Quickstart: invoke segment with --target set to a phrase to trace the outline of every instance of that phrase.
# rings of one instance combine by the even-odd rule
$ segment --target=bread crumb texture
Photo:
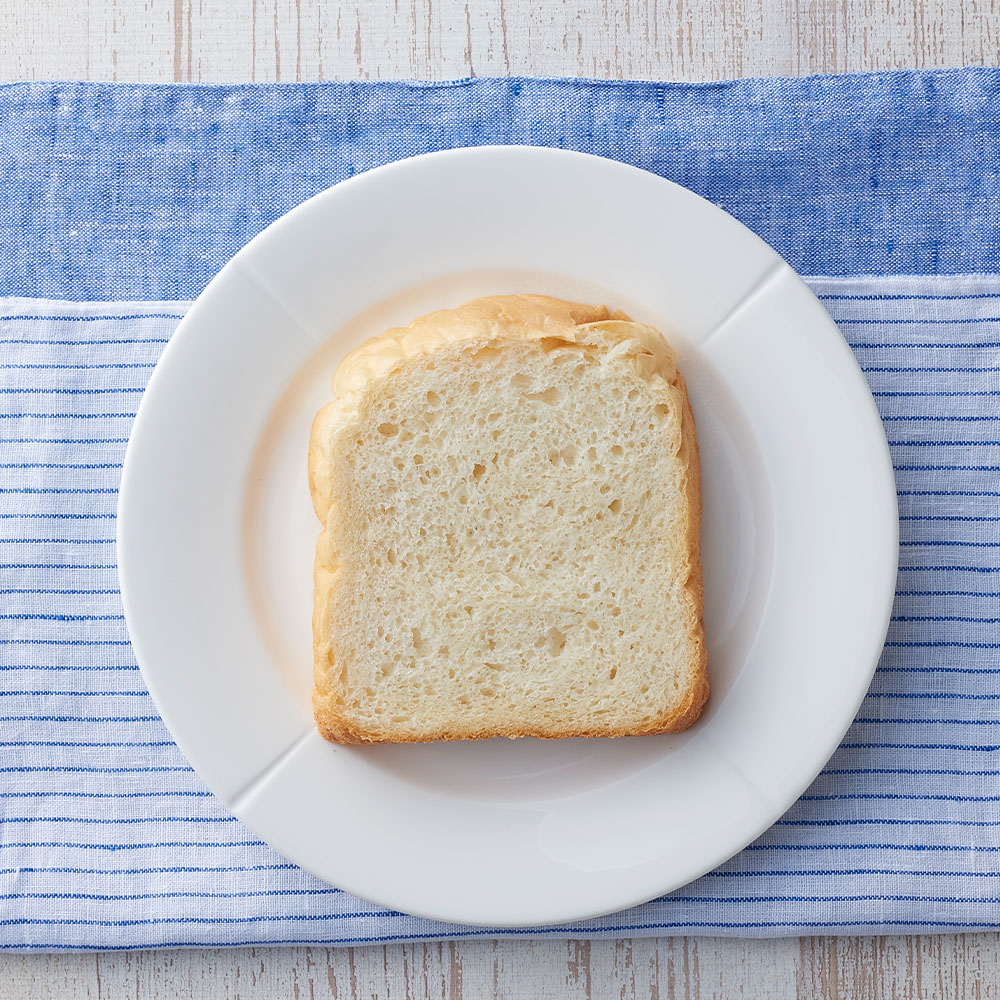
[[[315,716],[322,735],[339,742],[404,742],[501,736],[608,736],[679,731],[695,721],[707,696],[699,550],[700,488],[694,424],[675,354],[658,331],[603,309],[537,296],[500,296],[434,313],[367,343],[344,359],[334,378],[334,399],[314,419],[309,458],[311,491],[322,529],[316,553],[314,618]]]

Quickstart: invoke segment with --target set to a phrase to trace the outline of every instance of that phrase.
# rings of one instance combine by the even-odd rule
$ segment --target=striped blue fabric
[[[1000,928],[1000,415],[1000,135],[995,121],[1000,73],[965,71],[679,87],[558,81],[483,81],[444,87],[128,88],[31,84],[0,89],[0,174],[14,196],[0,202],[0,317],[0,949],[42,950],[300,942],[344,943],[446,937],[697,933],[747,935]],[[885,423],[897,475],[902,543],[894,617],[872,688],[843,744],[805,796],[762,838],[719,869],[677,892],[620,914],[566,926],[512,932],[444,925],[384,910],[315,880],[270,850],[213,798],[174,745],[146,692],[129,645],[117,586],[114,515],[122,459],[132,419],[152,369],[193,296],[236,246],[282,209],[348,170],[424,148],[502,132],[507,139],[570,145],[618,156],[682,179],[743,216],[801,267],[842,275],[809,278],[866,372]],[[308,137],[278,161],[264,153],[278,135]],[[799,177],[809,143],[811,174]],[[218,135],[241,138],[220,151]]]
[[[0,832],[0,945],[11,948],[123,947],[290,941],[350,942],[497,933],[443,925],[384,911],[313,879],[271,851],[211,796],[174,745],[146,692],[130,649],[117,588],[113,536],[116,493],[129,426],[150,371],[188,303],[137,302],[82,304],[7,299],[0,308],[4,360],[0,374],[0,585],[5,626],[0,644]],[[599,934],[666,932],[768,934],[820,931],[932,929],[1000,926],[1000,664],[1000,509],[1000,278],[887,278],[811,279],[859,358],[886,423],[899,485],[902,549],[897,598],[886,648],[872,689],[841,749],[806,795],[768,834],[718,871],[661,900],[609,918],[526,933]]]

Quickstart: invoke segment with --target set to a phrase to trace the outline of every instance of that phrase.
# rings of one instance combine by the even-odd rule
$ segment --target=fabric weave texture
[[[1000,554],[1000,70],[957,70],[730,82],[700,85],[526,79],[228,87],[26,83],[0,86],[0,610],[0,949],[43,950],[316,942],[337,943],[476,936],[767,935],[1000,928]],[[315,880],[265,846],[209,793],[172,741],[146,691],[131,651],[117,587],[114,517],[121,466],[131,422],[150,373],[190,301],[241,245],[293,205],[355,172],[430,149],[485,143],[530,143],[580,149],[632,163],[687,185],[748,224],[805,275],[856,354],[882,413],[895,467],[901,520],[900,566],[892,624],[872,688],[844,742],[807,794],[765,835],[722,867],[681,890],[625,912],[572,925],[511,932],[447,925],[390,912]]]

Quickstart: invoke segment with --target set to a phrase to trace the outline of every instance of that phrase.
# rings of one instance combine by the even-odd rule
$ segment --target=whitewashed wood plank
[[[436,79],[505,73],[704,80],[741,76],[1000,63],[1000,0],[587,0],[466,0],[339,0],[8,0],[0,6],[0,79],[89,77],[94,79],[212,81],[386,78],[399,77]]]
[[[655,998],[725,1000],[743,995],[758,1000],[781,1000],[795,996],[818,1000],[863,1000],[973,997],[990,1000],[1000,995],[1000,938],[997,934],[872,938],[781,939],[762,941],[705,938],[608,941],[474,941],[382,946],[349,949],[295,948],[223,949],[58,956],[14,956],[4,959],[0,997],[200,998],[210,996],[251,998],[308,997],[312,1000],[397,1000],[485,998],[576,1000]]]

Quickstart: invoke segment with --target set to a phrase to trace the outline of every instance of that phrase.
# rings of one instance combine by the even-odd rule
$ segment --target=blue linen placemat
[[[779,934],[1000,927],[1000,606],[1000,405],[1000,71],[962,70],[684,85],[527,80],[229,87],[18,84],[0,87],[0,676],[0,948],[28,950],[306,942],[341,943],[481,935]],[[113,537],[118,478],[131,421],[152,368],[191,299],[245,240],[294,204],[356,171],[428,149],[487,141],[563,145],[626,160],[686,184],[751,225],[809,278],[866,370],[885,423],[896,469],[901,517],[901,563],[892,625],[872,690],[840,749],[805,796],[760,840],[716,871],[671,895],[620,914],[572,925],[515,932],[444,925],[385,911],[313,879],[264,846],[208,793],[170,739],[145,690],[131,653],[118,596]]]

